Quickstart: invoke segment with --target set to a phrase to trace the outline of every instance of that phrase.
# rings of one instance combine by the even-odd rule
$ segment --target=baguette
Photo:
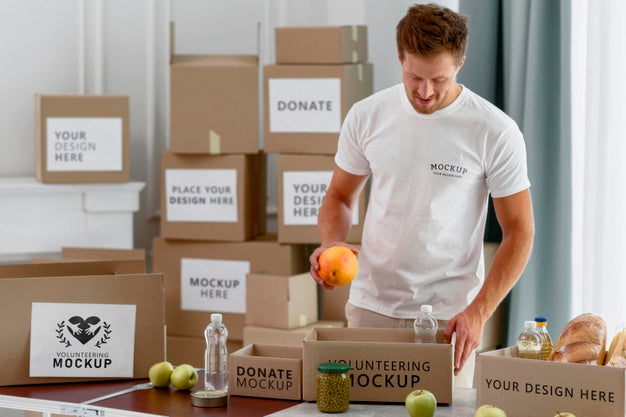
[[[607,326],[605,321],[601,316],[590,313],[584,313],[571,320],[563,329],[556,343],[551,350],[548,360],[560,362],[593,364],[598,365],[604,364],[606,353]]]
[[[613,338],[606,358],[605,366],[609,366],[626,368],[626,329],[619,331]]]

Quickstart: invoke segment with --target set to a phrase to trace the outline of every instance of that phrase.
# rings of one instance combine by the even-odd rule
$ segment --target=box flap
[[[289,327],[292,328],[305,326],[317,321],[319,316],[318,309],[318,297],[317,284],[308,272],[289,277],[288,295],[289,299]]]
[[[247,275],[246,284],[246,324],[261,324],[272,327],[288,327],[288,318],[287,305],[289,301],[288,278],[284,276],[256,273],[251,273]]]
[[[172,61],[172,65],[178,67],[258,67],[258,57],[255,55],[194,55],[186,54],[184,55],[175,55]]]
[[[61,258],[71,260],[71,259],[78,260],[145,260],[146,258],[146,253],[145,249],[118,249],[100,248],[78,247],[61,247]]]
[[[264,344],[254,344],[252,354],[255,356],[282,358],[298,359],[301,360],[303,355],[303,351],[302,347],[287,346]]]
[[[0,265],[0,278],[52,277],[67,276],[90,275],[131,274],[140,273],[144,273],[146,269],[144,260],[119,260],[97,261],[73,261],[61,262],[53,259],[50,263],[46,262],[29,264],[18,264]]]

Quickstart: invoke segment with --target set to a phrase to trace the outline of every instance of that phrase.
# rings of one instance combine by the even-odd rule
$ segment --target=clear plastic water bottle
[[[524,321],[524,330],[518,335],[517,344],[519,352],[519,357],[530,359],[540,359],[541,350],[542,344],[540,335],[536,331],[536,321]]]
[[[212,391],[221,391],[228,392],[228,359],[227,342],[228,332],[226,327],[222,321],[222,315],[214,312],[211,316],[211,321],[205,330],[206,349],[205,354],[205,390]]]
[[[547,319],[544,317],[535,317],[535,320],[537,328],[537,332],[540,336],[542,342],[542,346],[540,355],[540,359],[547,360],[552,349],[553,344],[552,343],[551,338],[547,329]]]
[[[415,343],[436,343],[436,335],[438,327],[437,321],[432,314],[432,305],[421,305],[420,311],[414,322],[415,338]]]

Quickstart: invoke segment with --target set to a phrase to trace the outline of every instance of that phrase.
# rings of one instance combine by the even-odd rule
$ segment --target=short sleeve
[[[486,162],[486,181],[491,193],[492,197],[496,198],[505,197],[524,190],[530,187],[530,183],[527,172],[527,161],[525,144],[522,133],[514,122],[496,141],[494,144],[487,149]]]
[[[369,162],[366,157],[363,150],[362,143],[363,138],[360,132],[356,108],[353,106],[347,114],[342,126],[338,142],[338,148],[335,157],[335,162],[339,168],[354,175],[369,175],[371,172]]]

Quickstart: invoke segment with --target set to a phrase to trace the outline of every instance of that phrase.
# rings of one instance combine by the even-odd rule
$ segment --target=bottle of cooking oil
[[[548,331],[547,330],[547,319],[544,317],[535,317],[535,320],[537,328],[537,332],[540,336],[542,343],[540,358],[543,360],[547,360],[550,353],[553,345]]]
[[[517,344],[519,352],[519,357],[530,359],[540,359],[541,348],[542,344],[540,336],[536,330],[536,321],[524,321],[524,330],[518,335]]]

